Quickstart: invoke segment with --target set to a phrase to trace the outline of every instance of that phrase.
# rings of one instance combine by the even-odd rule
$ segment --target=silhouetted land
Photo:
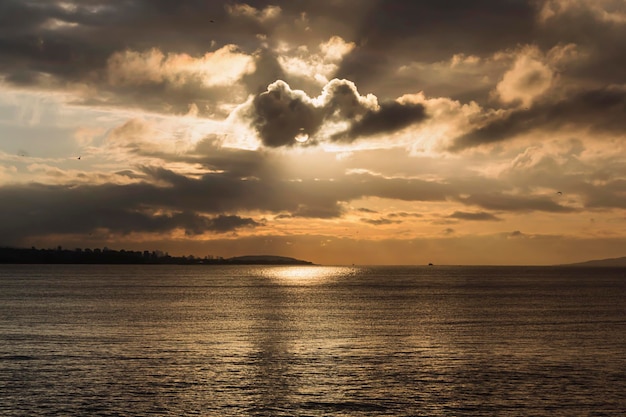
[[[229,258],[215,257],[173,256],[157,251],[134,251],[102,249],[78,249],[70,250],[59,247],[55,249],[20,248],[0,247],[0,264],[143,264],[210,265],[310,265],[314,263],[287,257],[259,255],[260,256],[245,256]]]
[[[621,257],[619,258],[614,258],[598,260],[592,260],[584,262],[569,264],[565,266],[574,266],[597,267],[626,267],[626,257]]]

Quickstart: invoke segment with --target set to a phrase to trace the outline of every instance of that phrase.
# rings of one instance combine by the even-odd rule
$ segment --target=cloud
[[[242,76],[255,70],[254,62],[251,56],[241,52],[235,45],[226,45],[212,52],[208,52],[200,57],[193,57],[187,54],[170,53],[166,55],[160,50],[155,48],[142,52],[127,50],[115,53],[107,60],[107,73],[109,82],[116,86],[122,86],[167,83],[175,87],[190,83],[198,83],[207,87],[229,85],[240,80]]]
[[[384,133],[391,133],[423,120],[427,117],[424,106],[418,103],[409,103],[389,102],[387,103],[382,103],[377,110],[367,110],[360,119],[354,121],[346,131],[333,135],[334,139],[343,139],[353,140],[360,137],[369,136]]]
[[[392,220],[388,218],[384,218],[382,217],[377,219],[373,219],[361,218],[360,220],[365,223],[367,223],[376,226],[384,225],[397,224],[402,223],[402,221],[400,220]]]
[[[240,3],[238,4],[229,4],[225,5],[225,9],[231,16],[238,17],[243,17],[255,20],[262,23],[278,18],[282,11],[281,7],[272,5],[268,5],[263,9],[258,9],[245,3]]]
[[[547,91],[552,85],[554,74],[551,68],[542,61],[542,58],[537,48],[529,47],[523,50],[518,56],[510,70],[505,73],[502,79],[496,86],[496,90],[500,98],[503,102],[508,103],[519,101],[523,106],[530,106],[535,99]]]
[[[193,235],[200,231],[215,232],[220,230],[219,216],[235,216],[250,220],[250,213],[273,214],[280,217],[322,219],[339,218],[346,213],[346,203],[371,198],[394,200],[400,202],[440,202],[455,201],[464,205],[481,207],[486,210],[517,212],[541,211],[555,213],[575,212],[574,208],[567,206],[567,200],[555,199],[553,195],[513,195],[500,181],[459,173],[459,177],[451,176],[428,180],[403,175],[416,175],[413,171],[388,176],[346,169],[351,161],[331,159],[323,163],[325,168],[311,170],[298,160],[290,161],[293,156],[269,150],[254,151],[220,147],[209,138],[183,153],[163,154],[161,161],[178,168],[182,162],[203,168],[184,175],[191,168],[185,164],[180,172],[160,166],[141,166],[118,172],[127,180],[97,185],[74,181],[65,185],[28,185],[0,187],[0,198],[5,202],[1,213],[7,224],[15,227],[9,235],[41,228],[42,233],[51,230],[46,224],[58,224],[57,233],[66,226],[68,233],[75,230],[71,224],[54,219],[64,217],[73,218],[86,229],[98,227],[126,232],[133,229],[132,219],[137,218],[137,231],[178,226]],[[380,212],[382,216],[371,224],[385,224],[420,217],[422,213],[395,210],[387,214],[376,207],[361,207],[360,213]],[[107,140],[120,141],[121,147],[136,134],[143,138],[146,125],[131,121],[118,132],[112,130]],[[451,217],[471,220],[494,220],[486,213],[457,211]],[[614,183],[608,189],[615,197],[601,199],[600,186],[593,202],[610,201],[619,205],[620,184]],[[57,168],[56,173],[65,174],[64,181],[68,180],[67,172]],[[295,164],[296,170],[287,171],[288,164]],[[304,154],[299,157],[304,161],[312,157]],[[484,193],[487,187],[493,192]],[[222,222],[233,218],[223,217]],[[427,168],[425,172],[437,172]]]
[[[601,22],[612,24],[626,24],[626,7],[623,1],[619,0],[546,0],[541,7],[539,14],[539,21],[547,24],[549,20],[557,18],[564,15],[588,15]]]
[[[515,1],[482,0],[478,3],[464,2],[449,3],[432,0],[413,2],[398,0],[391,0],[376,3],[368,9],[358,28],[354,41],[358,46],[344,59],[336,76],[351,79],[363,88],[372,89],[381,84],[388,86],[393,83],[394,77],[393,71],[408,61],[429,62],[441,61],[461,51],[467,55],[483,56],[508,48],[512,45],[528,43],[532,37],[536,11],[529,2]]]
[[[292,49],[288,45],[282,44],[277,48],[278,61],[285,72],[291,76],[300,77],[312,82],[323,85],[327,84],[337,70],[339,64],[342,60],[356,45],[351,42],[347,42],[342,38],[338,36],[333,36],[326,41],[321,43],[317,47],[318,52],[313,52],[305,45],[300,45]]]
[[[394,212],[394,213],[387,214],[389,218],[398,218],[396,217],[403,218],[411,218],[409,217],[418,218],[423,217],[423,214],[417,213],[398,212]]]
[[[447,217],[449,218],[462,220],[477,221],[500,221],[501,219],[494,215],[490,213],[486,212],[468,212],[456,211],[448,216]]]
[[[538,27],[542,42],[563,43],[574,43],[586,56],[584,60],[579,60],[570,72],[576,82],[594,86],[624,83],[623,71],[619,71],[626,63],[626,4],[620,0],[582,0],[578,1],[564,0],[546,0],[537,3],[538,9],[537,18],[540,23]]]
[[[613,180],[607,181],[601,186],[586,184],[583,191],[586,202],[586,207],[593,208],[613,208],[626,209],[626,180],[620,178]]]
[[[379,213],[375,210],[369,209],[369,208],[362,207],[357,209],[357,211],[364,213],[369,213],[374,214]]]
[[[299,204],[296,210],[292,214],[293,217],[328,219],[337,218],[341,216],[344,212],[343,208],[336,202],[327,202],[324,204]]]
[[[212,231],[218,233],[224,233],[245,227],[252,228],[260,226],[260,223],[250,218],[244,218],[234,215],[220,215],[215,217],[207,219],[205,224],[206,226],[206,230]],[[204,230],[200,229],[201,233]]]
[[[460,198],[460,201],[468,205],[475,205],[490,210],[494,210],[514,212],[520,212],[541,211],[559,213],[565,213],[578,211],[576,209],[558,204],[550,198],[543,196],[531,196],[509,195],[498,193],[475,193],[470,196],[464,198]]]
[[[347,80],[334,79],[325,86],[320,96],[312,98],[300,90],[294,90],[284,81],[277,81],[269,85],[266,91],[255,97],[249,108],[243,111],[244,117],[248,118],[258,133],[264,145],[271,147],[292,146],[296,143],[295,137],[301,133],[314,137],[324,127],[331,129],[328,139],[338,141],[352,141],[361,137],[394,132],[426,118],[425,107],[420,103],[403,103],[396,101],[379,104],[374,95],[361,96],[353,83]]]
[[[165,119],[149,118],[132,118],[120,125],[109,130],[104,137],[102,145],[110,157],[116,155],[121,158],[128,158],[129,152],[135,157],[167,159],[169,155],[189,149],[193,147],[193,141],[192,137],[195,117],[185,122],[184,118],[180,123],[174,123]],[[175,128],[176,137],[172,137],[172,132]]]
[[[327,219],[340,217],[344,213],[343,202],[374,196],[411,201],[444,200],[447,193],[453,193],[441,184],[402,178],[389,179],[368,175],[346,175],[335,180],[318,181],[311,179],[296,182],[285,180],[270,168],[276,168],[273,158],[268,158],[260,164],[268,167],[251,167],[258,176],[253,178],[240,176],[246,172],[248,151],[238,151],[233,154],[226,153],[221,157],[228,160],[221,164],[219,157],[212,160],[220,167],[242,164],[242,169],[232,168],[227,171],[207,173],[199,177],[188,177],[161,167],[142,167],[138,173],[123,171],[119,174],[133,178],[135,182],[123,184],[90,184],[46,185],[42,184],[10,185],[0,187],[0,199],[4,202],[0,210],[0,215],[4,220],[0,233],[5,242],[34,235],[86,233],[100,228],[124,235],[131,233],[166,232],[181,228],[190,236],[212,232],[221,232],[241,227],[256,227],[262,223],[242,214],[252,212],[286,214],[296,217]]]
[[[620,134],[626,129],[626,120],[623,116],[626,111],[626,88],[619,86],[613,86],[594,90],[585,90],[577,92],[558,101],[543,101],[528,109],[518,109],[507,111],[496,112],[486,117],[487,122],[476,127],[468,133],[457,137],[450,149],[456,151],[470,147],[513,139],[520,135],[529,133],[536,130],[581,129],[586,129],[593,132],[605,132]]]
[[[225,109],[245,100],[251,82],[258,78],[267,64],[261,51],[246,53],[233,44],[227,44],[218,49],[195,56],[184,53],[166,53],[157,48],[140,51],[127,49],[113,53],[107,60],[106,67],[102,71],[101,83],[94,85],[102,93],[96,97],[91,94],[79,99],[85,105],[101,105],[142,108],[163,113],[185,114],[192,110],[195,115],[203,117],[215,117],[215,115],[226,115]]]
[[[268,85],[278,80],[283,80],[287,78],[285,72],[279,62],[279,56],[267,47],[263,46],[256,50],[253,54],[255,61],[255,71],[251,73],[245,74],[242,78],[242,82],[246,87],[246,91],[251,94],[259,94],[266,91]]]
[[[443,60],[434,62],[428,60],[422,61],[414,61],[399,65],[393,75],[394,83],[388,87],[393,91],[397,91],[398,95],[405,94],[415,88],[415,84],[428,96],[433,97],[446,98],[463,102],[474,101],[480,103],[487,103],[490,98],[490,92],[493,88],[496,80],[500,75],[505,64],[502,60],[498,60],[461,53],[454,53]]]
[[[124,186],[108,184],[100,186],[80,186],[74,187],[33,185],[26,187],[5,187],[0,190],[0,196],[12,198],[12,203],[3,205],[0,211],[3,218],[12,220],[1,225],[0,230],[3,242],[10,243],[28,237],[52,234],[85,234],[97,230],[106,230],[110,233],[124,235],[132,233],[167,233],[181,228],[189,236],[211,233],[223,233],[246,227],[257,227],[262,224],[250,218],[222,214],[212,217],[185,209],[179,210],[169,210],[159,209],[143,202],[139,202],[140,198],[128,198],[124,193],[148,189],[144,184],[128,185]],[[94,194],[84,194],[90,191]]]
[[[252,103],[252,122],[260,136],[265,146],[276,147],[295,144],[295,136],[302,132],[309,135],[313,134],[318,130],[323,118],[322,112],[314,105],[312,101],[303,91],[293,90],[283,81],[278,81],[269,85],[267,91],[256,96]]]
[[[87,3],[74,1],[36,3],[10,0],[3,3],[0,22],[0,79],[10,84],[36,89],[56,90],[75,95],[73,102],[93,106],[143,108],[151,111],[184,114],[192,103],[196,104],[201,116],[224,115],[223,103],[238,104],[245,100],[251,85],[265,69],[257,67],[265,65],[264,57],[260,52],[262,41],[256,40],[250,45],[250,25],[230,18],[223,4],[214,2],[199,3],[185,0],[175,4],[142,0],[118,3],[95,0]],[[259,18],[275,20],[280,18],[276,7],[267,7],[259,12]],[[262,89],[278,78],[262,79]],[[235,46],[236,41],[245,41],[243,47]]]

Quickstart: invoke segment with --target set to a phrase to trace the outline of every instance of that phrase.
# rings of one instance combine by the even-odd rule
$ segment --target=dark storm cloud
[[[296,143],[295,137],[299,134],[315,135],[325,122],[348,122],[349,126],[347,130],[334,134],[330,139],[340,141],[352,141],[360,137],[393,132],[425,119],[426,115],[424,106],[420,104],[393,102],[385,102],[379,105],[373,96],[361,96],[353,83],[347,80],[335,79],[328,83],[320,97],[313,99],[301,90],[292,90],[288,84],[283,81],[278,81],[270,85],[267,90],[254,98],[252,105],[245,117],[248,117],[265,145],[271,147],[290,146]]]
[[[165,185],[157,186],[147,182],[125,185],[112,184],[65,186],[40,185],[8,186],[0,188],[0,216],[3,220],[0,231],[4,243],[11,243],[27,236],[51,234],[86,233],[100,228],[123,234],[134,232],[166,232],[180,227],[190,235],[211,232],[221,233],[243,227],[260,226],[259,222],[227,213],[250,210],[280,213],[289,212],[295,217],[333,218],[343,213],[340,202],[371,195],[390,197],[399,196],[404,199],[441,199],[445,195],[435,190],[437,185],[413,180],[396,180],[387,187],[385,182],[369,177],[349,177],[345,183],[330,181],[312,181],[298,182],[284,181],[277,178],[259,179],[242,179],[226,174],[208,174],[199,179],[188,178],[162,168],[145,167],[142,172],[146,177]]]
[[[455,151],[484,144],[494,143],[511,139],[518,135],[527,133],[535,129],[544,129],[557,130],[563,128],[586,128],[596,132],[606,132],[620,134],[626,129],[626,89],[619,87],[607,87],[601,89],[578,92],[572,96],[555,102],[541,102],[529,108],[514,110],[502,116],[496,116],[484,125],[456,139],[451,149]]]
[[[486,212],[466,212],[457,211],[446,217],[454,219],[476,221],[500,221],[501,219],[494,215],[490,213]]]
[[[178,229],[184,229],[186,235],[195,235],[207,232],[223,233],[246,227],[256,227],[261,225],[253,219],[230,215],[205,216],[186,210],[176,211],[166,214],[160,214],[148,209],[148,205],[132,199],[128,194],[144,189],[145,187],[88,186],[73,188],[54,186],[33,185],[24,187],[3,187],[0,191],[3,201],[11,200],[11,204],[3,204],[0,208],[1,218],[11,221],[4,221],[0,227],[0,234],[3,240],[10,243],[20,238],[36,235],[86,233],[102,228],[114,233],[125,234],[136,232],[151,232],[162,233]]]
[[[382,133],[390,133],[401,129],[426,118],[424,105],[411,103],[403,104],[396,102],[381,103],[379,110],[369,110],[364,114],[360,120],[353,122],[350,128],[345,132],[340,133],[335,136],[336,139],[348,139],[352,140],[364,136],[369,136]]]
[[[321,109],[317,108],[303,92],[294,91],[283,81],[270,85],[267,91],[256,96],[252,104],[254,112],[252,122],[265,146],[276,147],[295,144],[294,138],[301,132],[310,135],[314,134],[319,128],[323,119],[323,113]]]

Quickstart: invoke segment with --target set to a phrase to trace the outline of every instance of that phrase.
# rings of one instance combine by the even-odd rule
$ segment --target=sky
[[[162,250],[174,255],[231,256],[258,254],[290,256],[324,264],[555,264],[626,255],[626,0],[385,0],[292,0],[288,1],[128,0],[0,0],[0,246]]]

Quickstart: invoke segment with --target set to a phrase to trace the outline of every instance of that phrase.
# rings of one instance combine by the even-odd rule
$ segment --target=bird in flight
[[[556,193],[557,195],[561,195],[564,194],[560,191],[557,191]]]

